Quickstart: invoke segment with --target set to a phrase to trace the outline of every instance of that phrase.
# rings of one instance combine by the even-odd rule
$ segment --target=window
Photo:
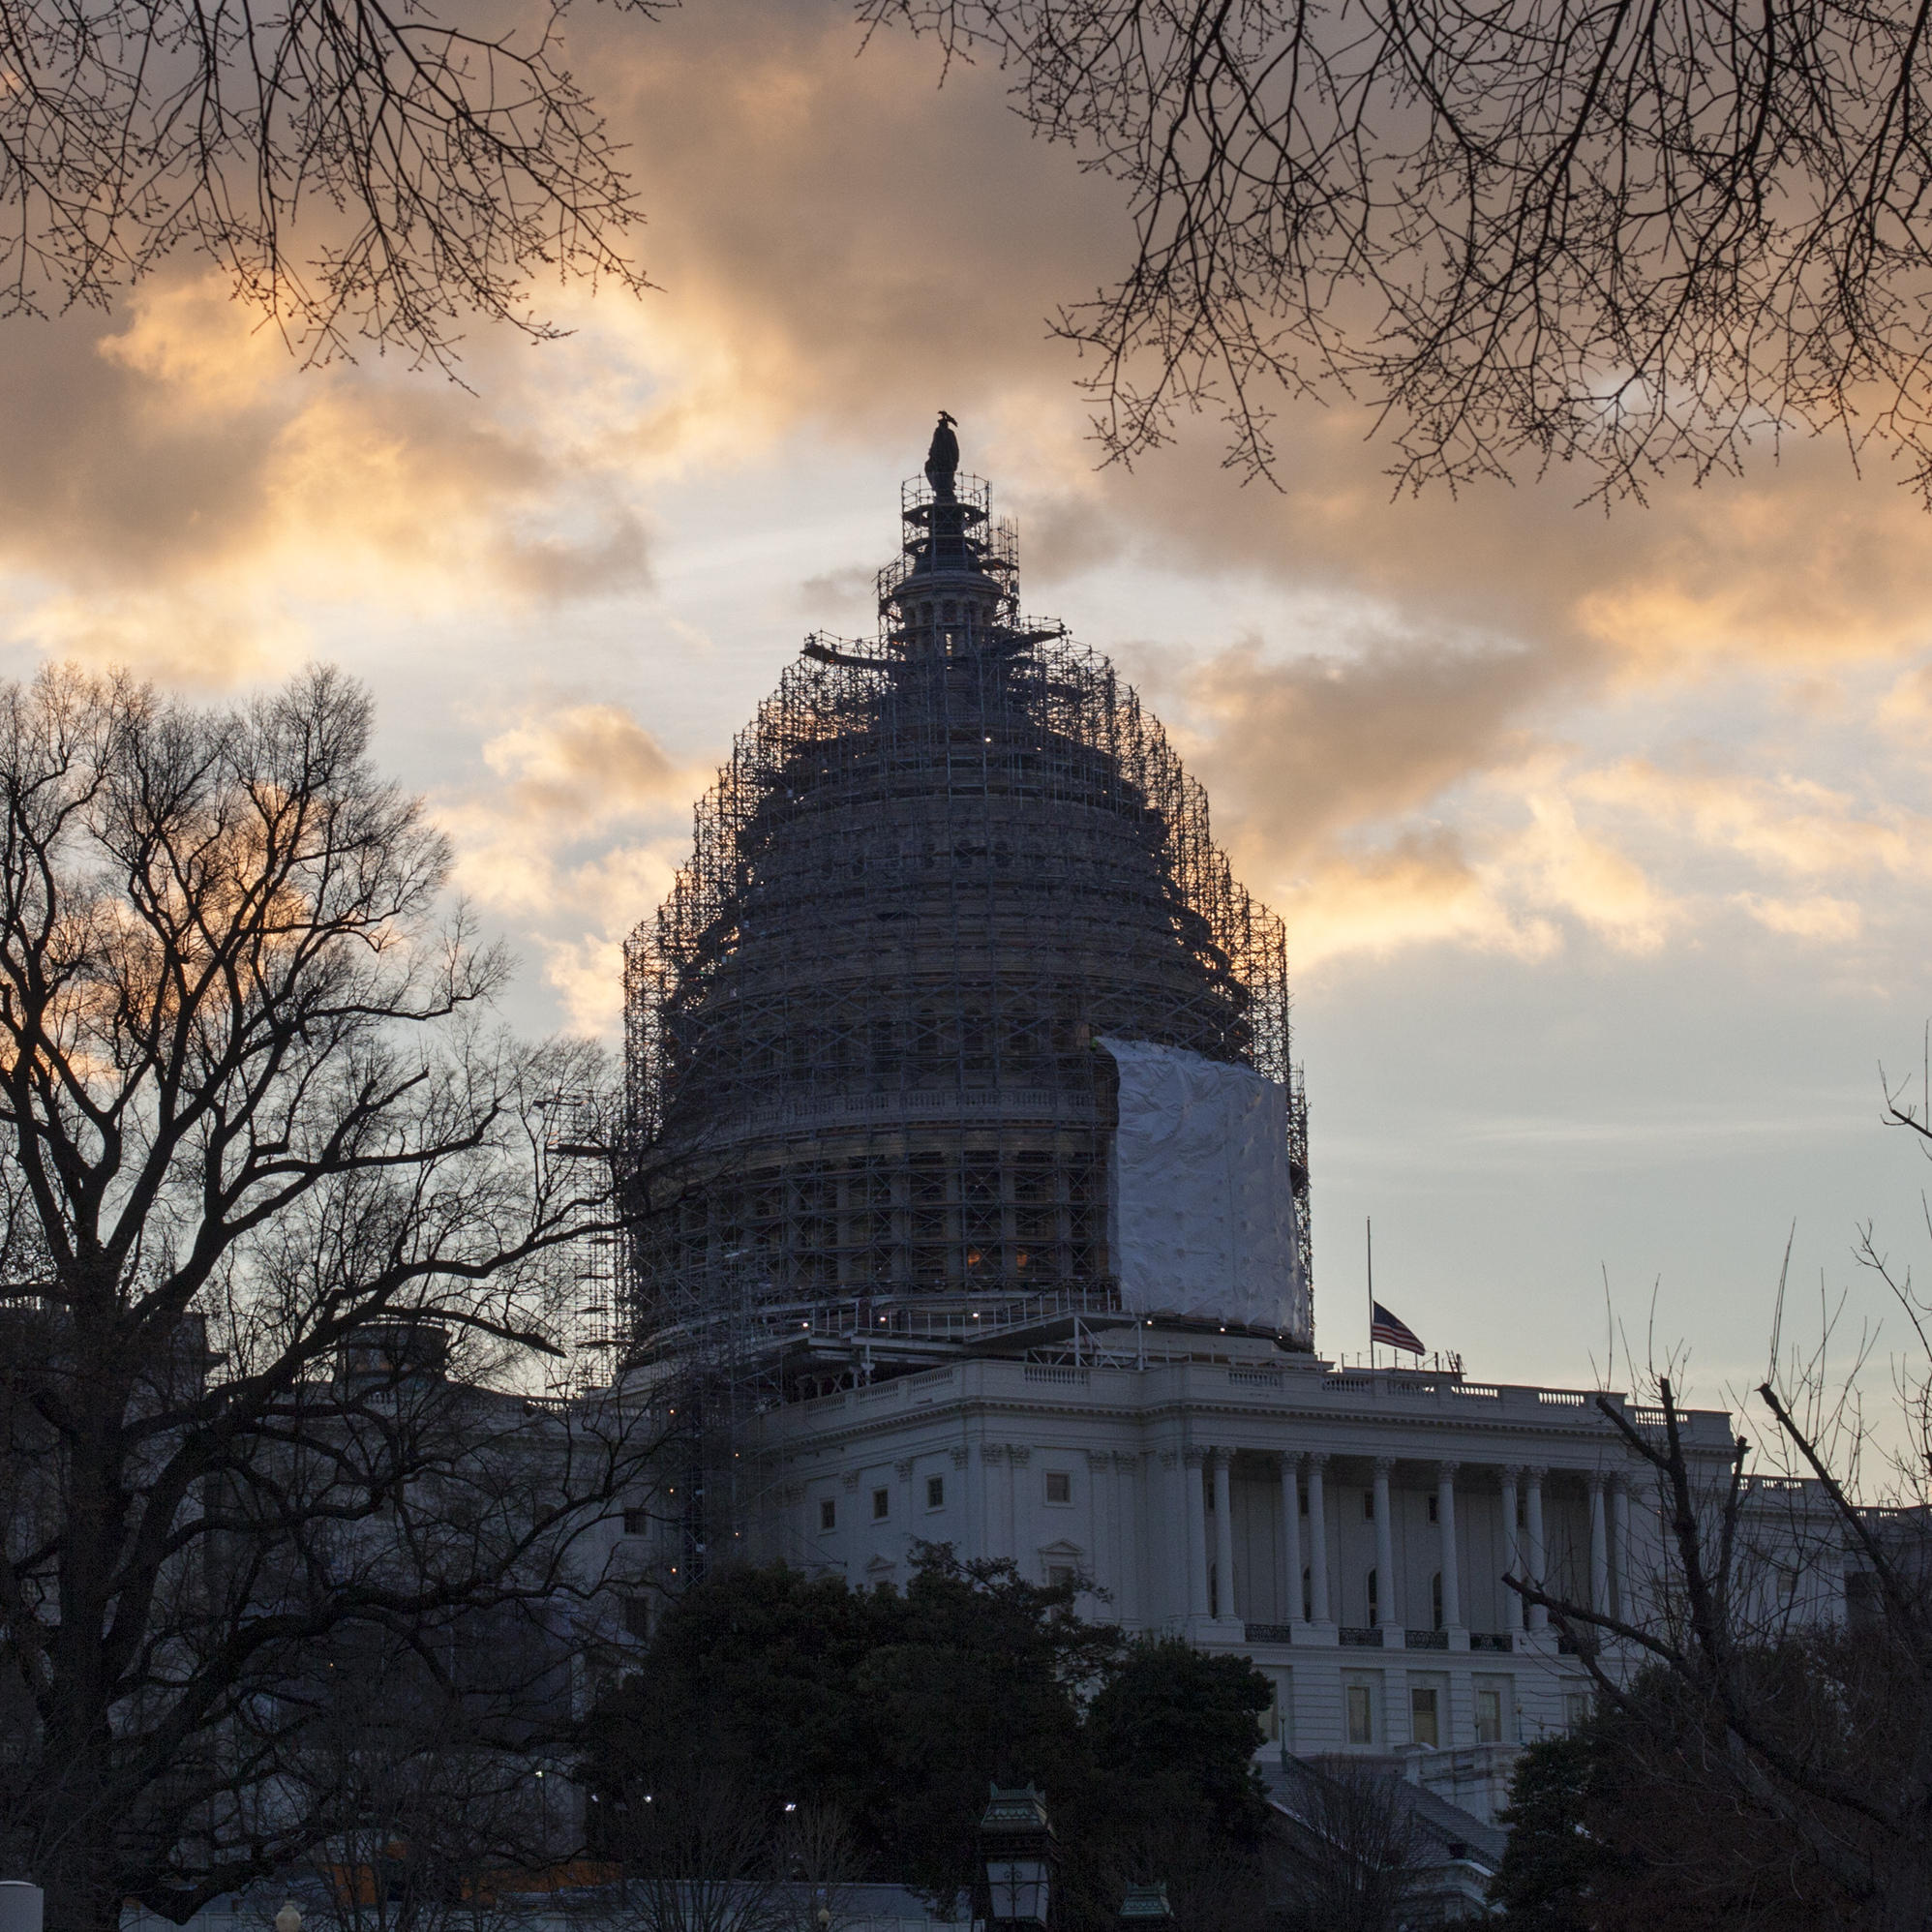
[[[1436,1748],[1439,1743],[1438,1715],[1438,1694],[1437,1689],[1418,1686],[1410,1688],[1411,1736],[1414,1744]]]
[[[1070,1504],[1072,1500],[1072,1477],[1069,1471],[1047,1471],[1045,1477],[1045,1499],[1050,1504]]]
[[[1430,1524],[1436,1524],[1439,1521],[1439,1498],[1437,1494],[1431,1494],[1428,1498],[1427,1507],[1428,1520]]]
[[[1363,1684],[1349,1684],[1345,1693],[1347,1738],[1350,1745],[1371,1745],[1374,1741],[1371,1687]]]
[[[629,1594],[621,1600],[621,1615],[625,1635],[640,1642],[648,1641],[650,1634],[650,1604],[649,1598]]]
[[[1309,1515],[1310,1508],[1308,1495],[1306,1492],[1299,1492],[1299,1513],[1305,1517]]]
[[[1075,1571],[1071,1565],[1061,1564],[1048,1564],[1046,1574],[1048,1586],[1055,1589],[1072,1587],[1075,1582]]]
[[[945,1497],[944,1478],[940,1475],[930,1475],[926,1481],[926,1505],[929,1510],[938,1510],[944,1507]]]
[[[821,1500],[820,1507],[820,1526],[823,1533],[836,1528],[836,1500],[829,1497]]]
[[[1305,1567],[1302,1574],[1302,1600],[1304,1620],[1314,1622],[1312,1581],[1312,1568]]]
[[[1564,1695],[1565,1722],[1568,1729],[1574,1732],[1585,1723],[1590,1715],[1591,1698],[1588,1692],[1571,1692]]]
[[[1371,1569],[1368,1574],[1367,1585],[1368,1620],[1372,1626],[1379,1622],[1378,1606],[1378,1578],[1376,1570]]]
[[[1494,1744],[1502,1742],[1502,1702],[1500,1690],[1492,1688],[1478,1688],[1475,1695],[1476,1742],[1487,1744]]]
[[[649,1524],[649,1511],[643,1508],[627,1507],[622,1511],[622,1528],[625,1535],[635,1536],[647,1533]]]
[[[872,1516],[874,1521],[886,1520],[890,1515],[891,1494],[888,1488],[879,1488],[872,1491]]]
[[[1432,1601],[1433,1629],[1439,1631],[1444,1628],[1443,1610],[1443,1595],[1442,1575],[1437,1571],[1432,1578],[1431,1591]]]
[[[1363,1520],[1371,1522],[1374,1520],[1374,1494],[1372,1490],[1363,1492]]]

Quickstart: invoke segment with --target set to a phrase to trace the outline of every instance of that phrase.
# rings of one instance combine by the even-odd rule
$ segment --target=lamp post
[[[1168,1901],[1165,1883],[1132,1884],[1126,1891],[1117,1917],[1118,1932],[1173,1932],[1174,1916]]]
[[[1006,1789],[995,1784],[981,1825],[982,1921],[988,1932],[1042,1932],[1048,1923],[1054,1858],[1053,1833],[1041,1794],[1030,1785]]]

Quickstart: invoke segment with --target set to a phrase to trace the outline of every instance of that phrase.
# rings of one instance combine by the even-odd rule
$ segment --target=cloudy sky
[[[840,0],[713,0],[651,23],[599,10],[574,18],[572,59],[627,140],[649,220],[637,244],[657,290],[642,300],[543,290],[565,343],[473,335],[461,386],[379,359],[312,371],[185,259],[110,316],[9,323],[0,374],[0,533],[9,670],[62,656],[122,664],[211,699],[334,658],[374,686],[386,765],[430,797],[460,849],[460,883],[525,959],[512,1015],[524,1027],[615,1030],[620,936],[652,906],[688,837],[691,800],[806,630],[869,631],[868,588],[940,406],[1021,528],[1024,600],[1126,666],[1211,790],[1219,831],[1248,884],[1285,914],[1313,1115],[1319,1343],[1331,1354],[1364,1347],[1363,1221],[1374,1216],[1378,1292],[1425,1338],[1486,1376],[1577,1382],[1605,1368],[1611,1307],[1635,1346],[1688,1344],[1703,1396],[1757,1379],[1784,1244],[1809,1307],[1846,1292],[1848,1334],[1887,1312],[1851,1254],[1861,1223],[1902,1260],[1927,1247],[1916,1149],[1879,1126],[1881,1066],[1902,1077],[1922,1056],[1932,854],[1932,522],[1882,468],[1857,477],[1841,449],[1803,443],[1702,489],[1667,481],[1645,507],[1585,508],[1573,475],[1393,500],[1368,418],[1341,406],[1283,417],[1280,491],[1239,484],[1210,421],[1131,473],[1095,468],[1070,351],[1041,323],[1122,264],[1126,226],[1112,192],[1011,116],[996,73],[940,70],[931,47],[885,36],[864,51]]]

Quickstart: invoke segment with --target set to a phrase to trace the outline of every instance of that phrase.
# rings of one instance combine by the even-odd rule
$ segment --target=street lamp
[[[1041,1794],[1030,1785],[1006,1789],[995,1784],[981,1825],[981,1862],[983,1868],[984,1920],[989,1932],[1042,1932],[1048,1921],[1054,1850],[1053,1835]]]
[[[1117,1917],[1118,1932],[1172,1932],[1175,1918],[1167,1899],[1165,1883],[1131,1885],[1126,1891]]]

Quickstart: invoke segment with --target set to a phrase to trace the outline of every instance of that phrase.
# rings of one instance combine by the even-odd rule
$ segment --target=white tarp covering
[[[1119,1121],[1109,1171],[1109,1242],[1126,1310],[1234,1321],[1309,1337],[1309,1295],[1301,1265],[1287,1150],[1285,1090],[1248,1067],[1215,1062],[1189,1051],[1120,1039],[1101,1039],[1120,1070]]]

